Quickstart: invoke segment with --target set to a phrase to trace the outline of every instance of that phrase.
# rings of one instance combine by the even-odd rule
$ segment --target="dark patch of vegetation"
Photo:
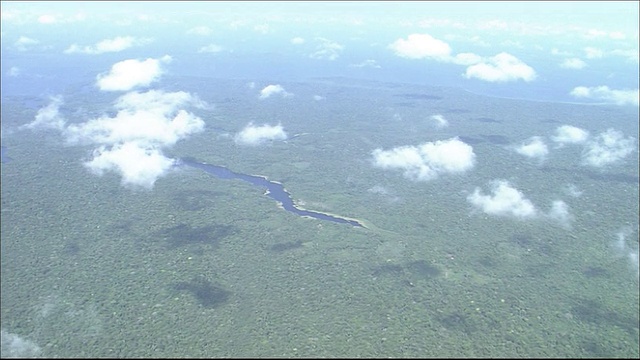
[[[469,318],[468,316],[459,312],[453,312],[449,314],[444,314],[436,317],[437,321],[441,323],[446,329],[454,331],[463,332],[467,334],[474,332],[477,328]]]
[[[404,275],[404,270],[402,266],[394,264],[384,264],[374,267],[372,274],[372,276],[376,277],[382,275]]]
[[[302,247],[303,242],[299,240],[298,241],[292,242],[288,242],[275,244],[269,247],[269,250],[280,253],[291,250],[297,249]]]
[[[406,265],[407,270],[414,274],[418,275],[422,277],[426,277],[430,278],[438,276],[442,272],[438,268],[428,263],[424,260],[419,260],[411,262]]]
[[[421,100],[440,100],[443,98],[442,97],[434,95],[425,94],[413,93],[406,93],[404,94],[398,94],[393,96],[395,96],[404,98],[408,99]]]
[[[458,136],[459,140],[460,140],[470,145],[475,145],[480,144],[485,142],[485,140],[473,137],[463,136]]]
[[[473,118],[472,120],[485,123],[502,123],[502,120],[498,120],[493,118],[487,117],[479,117],[477,118]]]
[[[199,244],[206,244],[218,246],[221,239],[234,234],[238,231],[237,227],[230,225],[212,225],[194,228],[187,224],[181,224],[161,231],[159,235],[167,240],[169,248],[173,249],[178,247]]]
[[[80,251],[80,247],[78,243],[74,241],[65,244],[63,248],[63,252],[64,254],[73,256],[77,255]]]
[[[600,304],[592,300],[580,299],[576,299],[571,312],[580,321],[597,324],[599,326],[606,324],[619,327],[629,333],[630,335],[637,336],[637,333],[640,319],[637,316],[637,312],[635,317],[625,317],[615,312],[605,308]]]
[[[495,258],[488,256],[484,256],[477,262],[482,266],[488,268],[494,268],[498,266],[498,263]]]
[[[469,113],[472,111],[465,109],[450,108],[452,109],[446,109],[445,113],[452,113],[456,114],[465,113]]]
[[[214,284],[202,276],[196,276],[189,282],[180,282],[174,285],[174,289],[178,291],[188,291],[194,296],[203,307],[210,308],[214,308],[225,303],[229,298],[231,293],[219,286]]]
[[[172,200],[180,209],[188,211],[195,211],[214,206],[215,204],[215,198],[221,195],[221,192],[206,190],[187,190],[178,192],[177,192],[172,199]]]
[[[595,266],[588,266],[583,269],[582,270],[582,274],[588,278],[609,278],[610,276],[609,271],[606,269],[601,267]]]
[[[510,143],[510,141],[508,137],[502,135],[498,135],[493,134],[489,135],[480,135],[492,144],[497,145],[506,145]]]

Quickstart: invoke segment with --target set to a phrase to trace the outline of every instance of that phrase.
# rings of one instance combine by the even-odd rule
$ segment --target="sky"
[[[476,2],[359,2],[270,2],[264,1],[220,2],[26,2],[2,2],[2,72],[11,80],[32,74],[37,66],[20,57],[28,55],[50,56],[61,55],[70,70],[79,62],[88,68],[87,57],[91,57],[96,69],[116,60],[158,58],[167,55],[175,60],[171,71],[175,74],[197,73],[214,59],[219,74],[231,77],[266,78],[301,80],[313,76],[349,76],[377,80],[455,86],[487,95],[545,100],[637,104],[638,72],[638,2],[583,2]],[[54,70],[61,73],[61,63]]]

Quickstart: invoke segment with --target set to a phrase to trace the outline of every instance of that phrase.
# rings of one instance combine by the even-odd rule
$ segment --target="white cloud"
[[[42,24],[53,24],[57,22],[57,18],[53,15],[49,14],[45,14],[40,16],[39,16],[37,21]]]
[[[152,90],[144,93],[132,92],[119,97],[115,102],[114,107],[119,111],[114,118],[106,116],[90,120],[81,124],[72,124],[67,127],[66,132],[69,143],[86,143],[113,144],[132,141],[155,146],[170,146],[190,134],[201,131],[204,127],[204,122],[196,116],[184,110],[177,109],[186,105],[190,105],[201,108],[205,106],[203,102],[196,97],[186,92],[177,92],[167,93],[157,90]]]
[[[249,123],[243,130],[235,135],[234,139],[237,144],[244,145],[249,145],[253,146],[262,144],[267,141],[272,140],[283,140],[287,139],[287,135],[281,124],[274,126],[266,124],[259,126],[254,126],[253,123]]]
[[[583,195],[583,191],[578,188],[575,184],[568,184],[566,188],[566,192],[571,196],[577,198]]]
[[[408,35],[406,40],[401,38],[389,45],[389,48],[394,51],[397,56],[413,59],[431,58],[439,60],[445,60],[449,59],[451,52],[450,46],[446,43],[440,40],[434,38],[428,34],[421,34],[415,33]]]
[[[137,45],[145,44],[151,40],[147,39],[137,39],[131,36],[120,36],[112,39],[106,39],[99,42],[93,46],[89,46],[81,47],[76,44],[72,45],[63,52],[68,54],[72,53],[97,54],[112,52],[119,52]]]
[[[640,277],[639,260],[639,253],[637,247],[635,250],[627,244],[626,237],[632,234],[631,228],[625,228],[616,233],[617,240],[613,244],[616,251],[616,256],[621,257],[627,257],[631,269],[633,269],[636,274],[636,277]]]
[[[521,80],[528,82],[534,80],[536,76],[535,70],[514,56],[503,52],[480,63],[467,67],[465,75],[466,78],[477,78],[481,80],[492,82],[503,82]]]
[[[372,153],[373,157],[373,165],[383,169],[399,169],[404,171],[404,176],[409,179],[417,181],[427,181],[437,178],[439,175],[447,173],[462,173],[472,168],[475,163],[475,155],[471,146],[461,141],[457,137],[442,141],[427,142],[417,146],[403,146],[394,148],[390,150],[375,149]]]
[[[133,92],[125,94],[116,100],[114,106],[118,111],[114,117],[104,116],[83,123],[69,125],[63,132],[69,144],[85,144],[98,145],[93,154],[93,158],[84,164],[94,173],[100,175],[107,171],[115,171],[121,174],[123,186],[139,186],[150,189],[158,178],[165,175],[175,161],[162,155],[162,149],[173,145],[178,141],[203,130],[205,125],[203,120],[181,108],[188,105],[202,107],[206,105],[196,97],[184,92],[166,93],[162,91],[152,90],[144,93]]]
[[[220,52],[224,49],[220,46],[215,44],[210,44],[200,48],[198,51],[200,53],[215,53]]]
[[[130,185],[141,186],[148,189],[152,188],[159,176],[168,172],[174,164],[174,160],[168,158],[163,155],[159,149],[155,148],[150,148],[135,142],[129,142],[125,143],[118,143],[109,148],[102,146],[93,151],[93,159],[84,164],[95,174],[101,176],[107,171],[112,171],[119,172],[122,176],[122,184],[126,186]]]
[[[262,33],[260,34],[265,34],[269,33],[270,29],[270,26],[267,24],[256,24],[253,29],[257,32]]]
[[[482,62],[482,57],[476,54],[472,53],[458,53],[450,60],[454,63],[460,65],[468,66],[476,64]]]
[[[314,95],[313,98],[314,100],[319,101],[324,100],[325,98],[325,97],[318,95]]]
[[[538,215],[538,211],[530,200],[526,199],[520,191],[514,188],[505,180],[497,180],[492,183],[492,191],[493,195],[483,195],[479,187],[475,189],[474,193],[470,194],[467,198],[469,202],[486,213],[491,215],[504,216],[510,216],[521,219],[532,218]]]
[[[40,347],[35,343],[16,334],[7,332],[3,328],[0,332],[0,341],[2,354],[2,358],[36,358],[42,356]]]
[[[323,38],[315,38],[318,43],[316,47],[316,51],[310,55],[311,58],[328,60],[332,61],[337,59],[344,47],[336,42]]]
[[[190,34],[202,36],[207,36],[212,34],[212,29],[206,26],[200,26],[189,29],[186,34]]]
[[[604,52],[600,49],[591,47],[585,47],[584,49],[585,53],[585,57],[588,59],[594,59],[601,58],[604,56]]]
[[[640,54],[637,48],[635,49],[616,49],[610,52],[611,55],[625,57],[630,62],[636,63],[636,65],[639,61]]]
[[[537,136],[533,136],[520,146],[515,149],[519,154],[526,156],[530,158],[536,158],[542,161],[545,159],[549,152],[547,145],[544,142],[541,137]]]
[[[36,115],[34,121],[33,121],[20,127],[23,128],[32,129],[41,128],[45,128],[61,130],[63,129],[66,121],[59,113],[59,106],[63,103],[62,96],[57,96],[55,97],[51,97],[51,102],[46,106],[38,110]]]
[[[20,51],[26,51],[31,45],[35,45],[39,43],[39,41],[25,36],[20,36],[18,40],[14,43],[14,46]]]
[[[306,41],[303,38],[299,37],[295,37],[291,39],[291,43],[295,45],[299,45],[304,43]]]
[[[630,154],[636,149],[635,138],[631,137],[624,138],[623,133],[611,128],[600,134],[592,141],[588,143],[583,151],[582,156],[583,164],[595,167],[601,167],[619,162]]]
[[[568,69],[582,69],[586,67],[587,65],[585,62],[578,58],[568,58],[563,61],[560,65],[560,67]]]
[[[158,59],[149,58],[143,61],[132,59],[122,61],[113,65],[109,73],[97,75],[97,86],[104,91],[127,91],[139,86],[147,86],[158,79],[162,73],[161,63],[167,63],[171,61],[171,57],[167,55]]]
[[[563,50],[561,50],[557,48],[553,48],[551,51],[552,56],[553,55],[566,56],[572,56],[574,55],[570,52]]]
[[[357,67],[361,68],[366,67],[377,68],[381,68],[381,66],[376,62],[378,61],[374,60],[369,59],[362,62],[363,63],[356,64],[352,64],[349,66],[353,67]]]
[[[564,228],[569,228],[571,221],[575,218],[570,213],[568,205],[564,201],[560,200],[556,200],[552,202],[552,208],[546,216],[551,219],[560,223]]]
[[[17,66],[13,66],[7,71],[6,75],[12,77],[16,77],[20,75],[21,73],[21,72],[20,68],[16,67]]]
[[[633,105],[638,106],[640,94],[638,89],[632,90],[613,90],[606,86],[590,87],[578,86],[573,89],[569,94],[578,98],[589,98],[601,100],[618,105]]]
[[[277,84],[275,85],[269,85],[262,89],[259,96],[260,99],[265,99],[275,94],[281,94],[283,98],[284,97],[287,97],[293,95],[285,90],[281,85]]]
[[[444,116],[440,114],[435,114],[437,115],[432,115],[430,118],[435,121],[435,124],[436,128],[443,128],[448,126],[449,125],[448,121],[444,118]]]
[[[583,143],[587,140],[589,136],[589,132],[580,128],[574,126],[568,125],[561,125],[556,130],[556,135],[552,137],[552,141],[559,143],[560,145],[569,144],[576,144]]]

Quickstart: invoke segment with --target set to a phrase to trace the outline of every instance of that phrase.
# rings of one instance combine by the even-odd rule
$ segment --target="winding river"
[[[263,176],[242,174],[234,172],[224,167],[215,165],[197,162],[194,158],[181,158],[180,164],[189,166],[200,169],[210,174],[222,179],[239,179],[267,189],[265,194],[272,198],[284,209],[300,216],[314,218],[321,220],[347,224],[357,227],[366,227],[361,221],[332,214],[308,210],[301,208],[295,204],[290,195],[286,190],[281,183],[269,180]]]

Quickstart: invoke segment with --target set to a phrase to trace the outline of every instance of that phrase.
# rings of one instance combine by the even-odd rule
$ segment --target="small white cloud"
[[[582,69],[586,67],[587,65],[585,62],[578,58],[568,58],[563,61],[560,65],[560,67],[568,69]]]
[[[0,332],[0,341],[2,354],[2,358],[37,358],[42,356],[41,349],[37,344],[16,334],[7,332],[3,328]]]
[[[14,46],[20,51],[26,51],[31,45],[35,45],[39,43],[39,41],[25,36],[20,36],[18,40],[14,43]]]
[[[33,121],[20,127],[22,128],[33,129],[41,128],[48,129],[46,128],[61,130],[64,128],[66,120],[59,114],[59,108],[63,102],[62,96],[57,96],[55,97],[51,97],[51,102],[46,106],[38,110],[34,120]]]
[[[561,50],[557,48],[553,48],[551,51],[552,56],[553,55],[564,56],[572,56],[574,55],[570,52],[563,50]]]
[[[587,47],[585,48],[584,49],[585,53],[585,57],[588,59],[594,59],[601,58],[604,56],[604,52],[600,49],[591,47]]]
[[[305,40],[302,38],[300,37],[295,37],[291,39],[291,43],[295,45],[305,44]]]
[[[325,98],[325,97],[318,95],[314,95],[313,98],[314,100],[319,101],[324,100]]]
[[[377,68],[381,68],[381,66],[376,62],[378,61],[374,60],[369,59],[362,62],[363,63],[356,64],[352,64],[349,66],[353,67],[357,67],[361,68],[366,67]]]
[[[266,34],[270,32],[270,26],[267,24],[256,24],[253,29],[257,32],[261,33],[262,34]]]
[[[394,51],[397,56],[412,59],[432,58],[438,60],[445,60],[449,59],[451,52],[450,46],[446,43],[440,40],[434,38],[428,34],[421,34],[415,33],[408,35],[406,40],[401,38],[389,45],[389,48]]]
[[[437,178],[439,175],[449,173],[461,173],[471,169],[475,164],[475,155],[471,146],[461,141],[457,137],[442,141],[427,142],[417,146],[403,146],[394,148],[390,150],[375,149],[372,153],[373,157],[373,165],[383,169],[398,169],[403,171],[406,178],[416,181],[428,181]]]
[[[315,38],[318,44],[314,53],[310,54],[310,57],[316,59],[330,60],[331,61],[336,60],[339,56],[344,47],[336,42],[323,38]]]
[[[444,117],[444,116],[440,114],[435,114],[437,115],[432,115],[430,118],[435,121],[435,127],[439,129],[442,128],[446,127],[450,124],[448,122]]]
[[[20,75],[21,73],[21,71],[18,67],[14,66],[13,66],[7,71],[6,75],[12,77],[16,77]]]
[[[254,146],[263,144],[264,142],[272,140],[283,140],[287,139],[287,135],[281,124],[274,126],[266,124],[259,126],[254,126],[253,123],[249,123],[243,130],[235,135],[234,140],[237,144]]]
[[[616,233],[617,240],[613,244],[617,257],[625,257],[628,259],[630,267],[635,273],[637,278],[640,277],[639,258],[639,253],[637,247],[635,250],[627,244],[627,240],[626,239],[632,232],[630,228],[625,228]]]
[[[200,48],[198,51],[200,53],[215,53],[220,52],[224,49],[220,46],[215,44],[210,44]]]
[[[481,80],[492,82],[506,82],[510,81],[523,80],[527,82],[532,81],[536,78],[536,74],[535,70],[514,56],[503,52],[485,61],[468,67],[464,76],[467,78],[477,78]]]
[[[202,36],[207,36],[212,34],[212,29],[206,26],[200,26],[189,29],[186,34],[190,34]]]
[[[97,86],[104,91],[127,91],[140,86],[147,86],[158,79],[162,73],[161,64],[171,62],[171,57],[167,55],[158,59],[149,58],[143,61],[134,59],[126,60],[114,64],[109,72],[105,74],[101,74],[97,76]]]
[[[535,158],[543,162],[549,152],[548,148],[540,136],[534,136],[530,138],[520,146],[516,148],[516,152],[522,155],[526,156],[530,158]]]
[[[583,143],[587,140],[589,136],[589,132],[580,128],[574,126],[568,125],[561,125],[556,130],[556,135],[552,137],[552,141],[559,143],[560,145],[569,144],[576,144]]]
[[[638,89],[632,90],[615,90],[611,89],[607,86],[590,87],[578,86],[573,89],[569,94],[578,98],[590,98],[604,101],[605,102],[623,106],[624,105],[632,105],[639,106],[639,101],[640,94]]]
[[[635,49],[616,49],[610,52],[610,55],[624,57],[630,62],[637,64],[639,63],[639,60],[640,54],[637,48]]]
[[[113,52],[119,52],[137,45],[143,44],[151,41],[147,39],[137,39],[131,36],[120,36],[112,39],[106,39],[99,42],[93,46],[89,46],[81,47],[76,44],[72,45],[63,52],[68,54],[72,53],[99,54]]]
[[[53,24],[57,22],[57,18],[53,15],[49,14],[45,14],[38,17],[38,22],[42,24]]]
[[[602,167],[619,162],[632,153],[636,149],[635,138],[631,137],[624,138],[623,133],[611,128],[600,134],[592,141],[587,144],[582,154],[582,160],[583,164],[595,167]]]
[[[269,85],[262,89],[259,96],[260,99],[265,99],[275,94],[281,94],[282,97],[287,97],[293,95],[285,90],[281,85],[275,84],[277,85]]]
[[[509,216],[521,219],[533,218],[537,216],[538,211],[530,200],[526,199],[520,191],[514,188],[505,180],[497,180],[492,183],[492,191],[493,195],[484,195],[479,187],[471,194],[466,198],[470,203],[480,209],[487,214],[501,216]]]
[[[583,191],[578,188],[575,184],[568,184],[566,188],[566,190],[567,194],[575,198],[582,196],[583,192]]]
[[[546,216],[551,219],[560,223],[564,228],[570,228],[570,224],[573,219],[573,217],[570,213],[568,205],[564,201],[560,200],[556,200],[552,202],[552,208]]]
[[[384,187],[380,185],[376,185],[366,190],[371,193],[385,195],[389,194],[389,191]]]

